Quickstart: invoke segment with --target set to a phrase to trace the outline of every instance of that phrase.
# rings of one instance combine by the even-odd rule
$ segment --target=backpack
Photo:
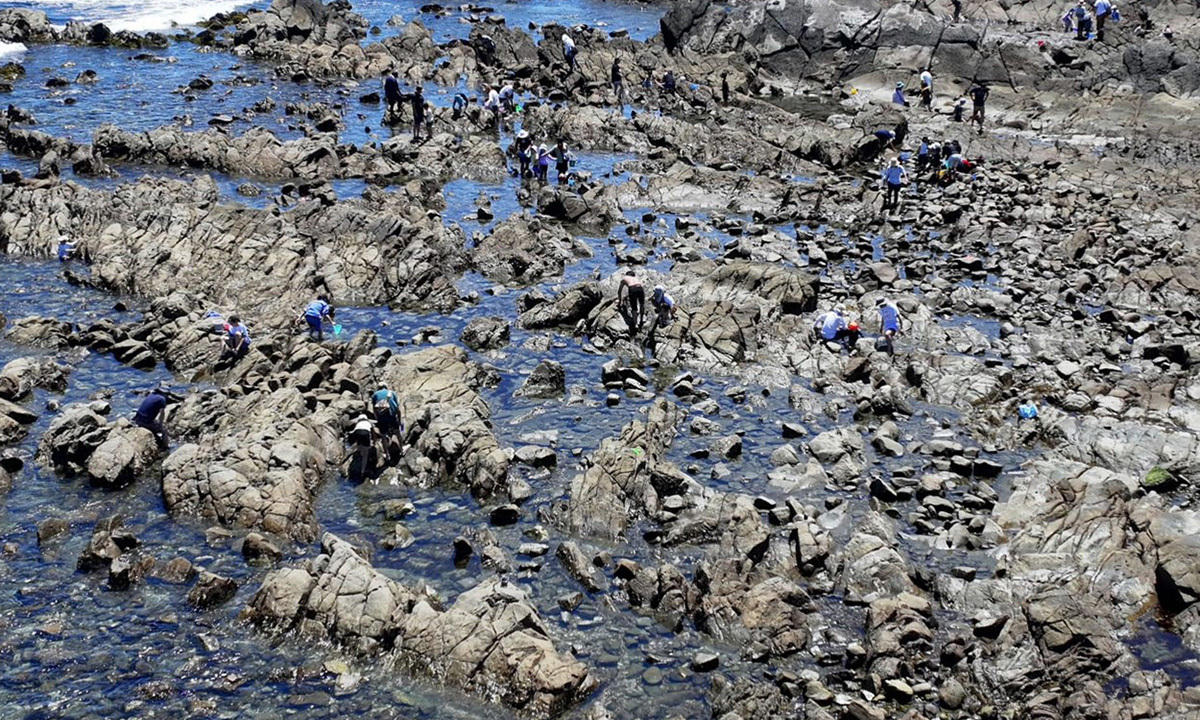
[[[376,417],[380,417],[392,414],[391,402],[392,394],[390,393],[376,399],[373,404],[373,410]]]

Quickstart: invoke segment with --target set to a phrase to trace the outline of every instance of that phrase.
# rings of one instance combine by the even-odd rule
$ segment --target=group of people
[[[384,381],[380,381],[374,393],[370,396],[367,409],[355,418],[348,437],[348,444],[354,451],[349,457],[350,465],[346,474],[353,479],[364,479],[380,467],[395,463],[403,452],[405,426],[402,418],[400,397]]]
[[[914,172],[942,185],[948,185],[966,176],[972,176],[984,159],[969,160],[964,153],[961,145],[957,140],[931,141],[929,137],[922,137],[914,157]],[[884,194],[883,211],[898,208],[902,189],[909,181],[909,174],[901,158],[896,156],[887,161],[881,172]],[[880,130],[875,134],[891,148],[895,146],[896,131]]]
[[[510,174],[521,179],[535,179],[541,182],[547,182],[550,165],[554,166],[558,183],[564,184],[569,181],[573,167],[576,162],[575,156],[567,150],[564,140],[560,138],[551,149],[544,143],[539,145],[535,144],[529,132],[522,129],[517,135],[509,150],[509,155],[517,160],[517,169],[510,169]]]
[[[984,81],[972,83],[965,96],[958,98],[951,111],[952,119],[956,122],[968,121],[978,125],[978,131],[982,134],[986,111],[986,104],[991,90]],[[925,67],[920,73],[920,107],[934,113],[932,105],[934,94],[933,76],[930,67]],[[908,107],[909,103],[905,93],[905,84],[897,81],[892,96],[893,105]],[[968,97],[972,104],[972,112],[969,118],[964,117]]]
[[[853,352],[862,336],[862,329],[858,322],[847,318],[847,311],[844,304],[838,304],[832,309],[815,317],[812,327],[813,338],[841,345],[843,349]],[[881,296],[875,303],[880,333],[876,347],[890,354],[894,353],[894,336],[904,331],[900,310],[895,304]]]
[[[1119,11],[1110,0],[1095,0],[1091,3],[1087,0],[1079,0],[1077,5],[1067,10],[1061,19],[1064,33],[1074,33],[1077,40],[1086,40],[1091,39],[1094,26],[1096,39],[1103,41],[1106,21],[1119,22],[1121,18]]]
[[[646,297],[644,284],[633,269],[627,269],[618,286],[617,297],[617,308],[627,325],[630,338],[636,338],[644,324],[646,316]],[[667,327],[676,319],[678,310],[675,301],[662,285],[655,285],[650,298],[650,304],[654,314],[654,319],[647,337],[647,343],[651,345],[658,329]]]
[[[402,113],[403,106],[407,105],[411,108],[412,122],[412,142],[419,142],[423,129],[427,140],[433,137],[433,109],[431,104],[425,100],[422,87],[418,84],[410,94],[403,91],[394,71],[388,71],[384,76],[385,111],[384,122],[392,124],[398,123]]]

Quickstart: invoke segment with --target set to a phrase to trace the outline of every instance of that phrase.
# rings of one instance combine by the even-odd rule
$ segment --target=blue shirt
[[[74,248],[72,244],[68,242],[62,242],[58,245],[57,254],[58,261],[66,261],[69,257]]]
[[[898,166],[890,166],[884,169],[882,174],[889,184],[897,185],[901,183],[905,173],[903,167],[896,165]]]
[[[228,337],[236,343],[239,338],[244,337],[244,343],[245,347],[249,347],[251,344],[251,339],[247,328],[243,325],[231,325],[228,330]]]
[[[835,340],[838,332],[846,327],[845,319],[835,311],[830,311],[823,316],[822,327],[822,337],[826,340]]]
[[[397,395],[389,390],[381,389],[372,394],[372,401],[373,405],[377,405],[386,399],[389,410],[393,415],[397,414],[399,409],[398,399]]]
[[[1094,8],[1097,15],[1103,15],[1107,13],[1110,9],[1111,5],[1107,0],[1098,0],[1095,4]]]
[[[893,102],[896,104],[902,105],[906,104],[906,102],[903,91],[901,89],[897,89],[894,93],[893,98]]]
[[[156,421],[161,412],[165,409],[167,402],[165,397],[157,393],[152,393],[143,400],[136,413],[135,420],[148,423]]]
[[[890,303],[886,303],[878,308],[884,330],[890,330],[899,331],[899,312],[895,305]]]
[[[328,316],[330,308],[329,304],[320,300],[315,300],[308,305],[305,310],[305,316],[314,318],[323,319]]]
[[[875,131],[874,135],[882,141],[885,142],[889,142],[895,137],[895,133],[890,130],[883,129]]]

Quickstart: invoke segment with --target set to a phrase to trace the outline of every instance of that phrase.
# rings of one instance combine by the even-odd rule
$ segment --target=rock
[[[693,671],[702,673],[714,671],[719,665],[719,657],[715,654],[704,652],[696,654],[691,661],[690,666]]]
[[[603,583],[601,577],[576,543],[572,541],[565,541],[560,543],[556,551],[556,556],[568,574],[590,592],[597,592],[603,589]]]
[[[489,516],[491,524],[497,526],[505,526],[515,524],[518,520],[520,515],[518,506],[510,505],[502,505],[493,509]]]
[[[105,440],[92,453],[87,462],[86,471],[93,484],[103,487],[112,488],[125,487],[141,476],[158,455],[158,447],[155,437],[149,430],[128,424],[119,424],[110,430]]]
[[[555,467],[557,464],[557,455],[552,449],[538,446],[522,446],[516,450],[514,457],[520,463],[534,467]]]
[[[460,337],[463,344],[475,351],[483,351],[496,349],[508,345],[510,337],[510,328],[508,322],[498,317],[479,317],[470,321],[464,329]]]
[[[243,541],[241,551],[244,558],[249,564],[272,564],[282,559],[282,551],[265,537],[258,533],[248,533]]]
[[[956,710],[960,708],[965,700],[966,694],[964,687],[956,678],[949,678],[941,684],[938,692],[940,701],[943,706],[952,710]]]
[[[229,601],[236,594],[238,587],[236,582],[229,578],[206,571],[201,571],[195,583],[187,595],[188,602],[194,607],[201,610],[210,609]]]
[[[39,545],[43,545],[55,538],[70,531],[70,524],[66,521],[59,518],[49,518],[39,523],[37,527],[37,536]]]
[[[539,398],[557,397],[566,392],[565,371],[560,363],[543,359],[528,377],[517,391],[517,395]]]

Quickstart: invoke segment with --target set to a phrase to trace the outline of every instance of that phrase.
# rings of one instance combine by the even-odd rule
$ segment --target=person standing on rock
[[[899,198],[902,187],[907,180],[907,175],[905,169],[900,163],[898,158],[893,158],[882,172],[882,176],[886,184],[886,192],[883,210],[898,209]]]
[[[920,90],[920,94],[919,107],[923,108],[932,113],[932,103],[933,95],[931,86],[927,85],[923,85]]]
[[[730,89],[728,79],[728,72],[724,70],[721,74],[721,85],[722,103],[727,106],[730,104]]]
[[[618,57],[614,58],[611,67],[611,81],[614,92],[616,96],[618,105],[623,107],[625,94],[623,82],[623,76]]]
[[[634,269],[628,269],[618,285],[617,302],[618,310],[626,321],[631,337],[635,335],[637,331],[643,325],[645,314],[645,296],[643,283],[635,274]]]
[[[323,327],[327,324],[332,325],[335,312],[325,295],[319,295],[317,299],[312,302],[307,306],[299,319],[303,320],[307,325],[310,338],[315,336],[318,341],[323,341]]]
[[[155,388],[141,403],[133,418],[133,425],[149,430],[154,436],[158,447],[160,451],[167,451],[169,444],[169,438],[164,423],[167,404],[168,391],[162,388]]]
[[[932,94],[933,86],[933,80],[931,72],[931,68],[928,66],[922,70],[919,77],[922,88],[928,88]]]
[[[419,141],[421,132],[421,128],[425,121],[425,117],[426,105],[422,87],[418,85],[410,98],[413,118],[412,142],[415,143]]]
[[[551,154],[555,162],[555,166],[557,177],[557,181],[560,185],[567,183],[570,173],[570,167],[572,160],[571,154],[567,150],[564,139],[560,138],[557,142]]]
[[[952,21],[956,23],[960,20],[962,8],[962,0],[951,0],[954,10]]]
[[[892,102],[898,106],[907,107],[908,103],[904,94],[904,82],[897,82],[894,91],[892,98]]]
[[[985,118],[985,109],[986,101],[990,93],[989,89],[985,83],[979,82],[968,91],[973,103],[973,111],[970,119],[971,123],[978,122],[978,132],[982,135]]]
[[[542,183],[547,182],[549,166],[551,159],[551,154],[547,146],[543,144],[538,147],[537,156],[534,173],[537,180]]]
[[[569,34],[565,33],[562,36],[563,51],[564,57],[568,65],[568,74],[579,70],[576,56],[577,52],[576,46]]]
[[[883,297],[880,297],[875,304],[880,320],[881,335],[884,340],[887,352],[891,355],[894,351],[894,336],[903,331],[901,317],[898,307]]]
[[[1086,4],[1085,0],[1080,0],[1074,10],[1076,31],[1076,40],[1080,41],[1088,39],[1092,25],[1088,8]]]
[[[384,85],[384,90],[386,105],[385,116],[390,116],[394,119],[398,116],[403,99],[403,94],[401,91],[399,82],[395,75],[394,71],[390,70],[385,74]]]
[[[521,130],[517,135],[515,143],[515,149],[518,161],[518,169],[517,174],[518,178],[523,180],[527,178],[531,175],[532,154],[536,151],[533,145],[529,132],[525,130]]]
[[[1112,6],[1109,0],[1096,0],[1094,7],[1096,22],[1096,38],[1102,42],[1104,39],[1104,32],[1105,24],[1110,15]]]

